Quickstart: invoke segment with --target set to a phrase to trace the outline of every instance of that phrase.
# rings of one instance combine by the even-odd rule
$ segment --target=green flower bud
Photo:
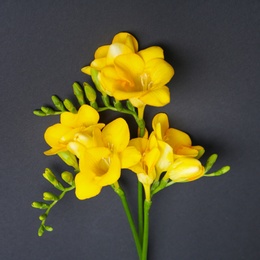
[[[33,111],[33,114],[37,116],[46,116],[46,115],[42,110],[38,109],[37,109]]]
[[[80,105],[81,105],[85,104],[84,95],[84,93],[81,86],[76,82],[73,84],[73,88],[74,94],[76,97]]]
[[[56,177],[49,168],[46,168],[45,172],[43,173],[43,177],[47,180],[56,188],[62,191],[64,190],[64,188],[60,182],[56,179]]]
[[[67,165],[71,166],[76,170],[80,169],[79,168],[78,163],[76,156],[72,154],[72,153],[68,151],[63,151],[65,152],[59,152],[58,155]]]
[[[102,93],[102,96],[106,96],[106,94],[103,88],[100,83],[99,79],[98,78],[98,73],[100,73],[96,70],[92,68],[91,69],[91,76],[94,83],[98,91]]]
[[[114,102],[114,106],[117,110],[118,111],[122,111],[123,107],[121,102],[119,100],[115,100]]]
[[[126,103],[127,108],[131,111],[135,112],[135,108],[129,100],[127,100]]]
[[[73,174],[67,171],[66,171],[62,173],[61,176],[64,181],[70,185],[72,185],[74,180],[74,178]]]
[[[44,220],[48,217],[47,216],[46,214],[43,214],[39,216],[39,220],[43,221]]]
[[[54,115],[54,113],[55,113],[53,109],[49,107],[46,107],[42,106],[41,109],[46,115]]]
[[[45,230],[45,229],[43,225],[41,225],[38,230],[38,236],[42,236]]]
[[[226,173],[230,170],[230,166],[225,166],[223,167],[217,171],[209,174],[203,175],[206,177],[211,177],[218,176],[222,175]]]
[[[108,96],[102,96],[102,100],[104,104],[106,107],[110,107],[110,101]]]
[[[53,228],[50,226],[44,226],[45,230],[49,232],[53,231]]]
[[[63,103],[64,103],[64,105],[68,111],[72,112],[73,113],[77,113],[77,109],[75,107],[69,99],[65,99]]]
[[[54,194],[50,192],[44,192],[43,195],[43,199],[47,201],[55,201],[59,200],[58,196],[57,196]]]
[[[41,202],[34,202],[30,205],[34,208],[41,209],[45,209],[49,208],[49,204]]]
[[[52,95],[52,101],[56,108],[61,111],[66,111],[66,109],[63,103],[59,98],[59,97],[54,95],[53,97]]]
[[[88,100],[92,103],[96,101],[97,96],[96,92],[93,88],[92,86],[85,82],[83,83],[85,94]]]
[[[218,157],[218,155],[216,154],[212,154],[208,159],[205,166],[205,173],[207,173],[212,167],[216,161]]]

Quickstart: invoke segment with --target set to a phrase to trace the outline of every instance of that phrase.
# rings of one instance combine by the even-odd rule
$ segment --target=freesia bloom
[[[164,59],[163,50],[159,47],[153,46],[141,51],[137,53],[129,53],[120,55],[114,58],[113,66],[105,66],[101,71],[99,75],[100,83],[107,94],[114,97],[119,100],[125,100],[129,99],[134,106],[140,108],[144,107],[146,105],[156,106],[158,107],[166,105],[170,100],[170,95],[168,87],[164,86],[169,82],[173,75],[174,71],[170,64],[167,63]]]
[[[156,135],[151,134],[149,139],[145,138],[137,138],[130,140],[129,145],[135,146],[139,150],[142,155],[141,159],[137,164],[130,168],[134,172],[137,174],[138,179],[143,185],[145,192],[146,196],[146,200],[150,201],[150,186],[155,180],[159,180],[159,178],[162,172],[166,171],[173,161],[173,154],[172,149],[169,145],[162,141],[158,141],[155,136]]]
[[[204,167],[201,165],[200,161],[194,158],[187,158],[183,157],[175,160],[173,164],[169,167],[167,172],[164,177],[164,179],[170,178],[173,182],[186,182],[193,181],[203,176],[205,171]]]
[[[49,127],[46,131],[44,135],[45,141],[52,147],[50,150],[43,152],[47,155],[53,155],[60,152],[67,150],[67,144],[74,139],[75,134],[80,132],[87,134],[92,132],[93,127],[97,127],[101,129],[105,124],[98,123],[99,119],[99,113],[89,105],[82,105],[79,110],[77,114],[69,112],[65,112],[60,115],[60,123],[54,125]]]
[[[182,157],[200,157],[204,152],[204,148],[201,146],[192,146],[192,143],[190,137],[185,133],[179,130],[173,128],[169,128],[169,122],[167,114],[163,113],[159,113],[154,117],[152,122],[152,126],[157,138],[166,142],[173,148],[173,150],[175,158]]]
[[[128,168],[136,164],[140,159],[140,153],[135,147],[128,147],[130,136],[128,125],[124,119],[118,118],[105,126],[102,131],[97,128],[93,129],[96,133],[92,134],[92,138],[97,140],[91,140],[91,138],[85,138],[81,136],[69,144],[70,150],[76,154],[79,158],[79,164],[80,172],[75,176],[76,196],[80,199],[85,199],[93,197],[99,194],[102,188],[102,187],[116,183],[121,174],[121,168]]]

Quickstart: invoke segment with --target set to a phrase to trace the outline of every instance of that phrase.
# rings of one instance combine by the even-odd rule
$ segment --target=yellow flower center
[[[151,88],[153,84],[153,82],[152,82],[149,74],[145,73],[144,73],[140,75],[140,79],[142,87],[143,90],[147,90]]]

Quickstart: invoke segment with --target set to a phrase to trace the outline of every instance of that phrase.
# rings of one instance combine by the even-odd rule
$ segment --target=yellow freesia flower
[[[200,157],[204,152],[204,148],[201,146],[192,146],[192,143],[190,137],[185,133],[179,130],[173,128],[169,128],[169,122],[167,114],[163,113],[160,113],[154,116],[152,123],[152,126],[156,136],[159,140],[162,140],[169,144],[173,149],[174,154],[175,158],[182,157]]]
[[[101,129],[104,127],[104,124],[98,123],[99,119],[99,113],[89,105],[82,105],[79,110],[77,114],[69,112],[65,112],[60,115],[60,123],[54,125],[49,127],[45,132],[44,136],[45,140],[52,148],[49,150],[44,152],[45,155],[53,155],[58,153],[62,151],[67,151],[67,144],[74,139],[75,134],[80,133],[86,134],[90,134],[93,128],[97,127]]]
[[[96,70],[99,71],[106,66],[110,66],[113,65],[114,59],[118,56],[123,54],[134,53],[138,51],[138,43],[135,37],[132,35],[126,32],[122,32],[115,35],[112,41],[112,44],[99,47],[96,51],[94,55],[94,59],[89,66],[82,68],[82,72],[91,75],[91,68]]]
[[[137,174],[138,179],[143,185],[145,192],[146,200],[150,201],[150,187],[152,183],[160,178],[161,173],[166,171],[173,162],[173,154],[172,149],[169,145],[162,141],[158,141],[155,136],[156,135],[151,134],[149,139],[145,138],[137,138],[130,140],[129,145],[135,146],[140,152],[142,156],[140,162],[129,169]]]
[[[79,158],[79,165],[80,171],[76,176],[75,180],[76,190],[76,196],[80,199],[86,199],[98,195],[103,187],[115,183],[119,178],[121,174],[121,168],[128,168],[138,163],[141,156],[139,151],[134,147],[128,147],[130,136],[128,125],[124,119],[118,118],[105,126],[102,131],[96,127],[93,131],[94,133],[90,136],[85,137],[81,134],[77,135],[75,140],[68,145],[70,150],[76,154]]]
[[[200,161],[194,158],[187,158],[183,157],[175,160],[173,164],[169,167],[164,177],[164,179],[170,179],[174,182],[186,182],[193,181],[203,176],[205,172],[205,168],[201,165]]]
[[[113,66],[106,66],[100,71],[99,78],[102,87],[108,95],[112,96],[119,100],[125,100],[129,99],[135,107],[142,108],[146,105],[156,106],[158,107],[166,105],[170,100],[170,95],[168,87],[164,86],[169,82],[173,75],[174,71],[170,64],[167,63],[163,58],[163,50],[159,47],[153,46],[139,52],[120,55],[114,58]]]

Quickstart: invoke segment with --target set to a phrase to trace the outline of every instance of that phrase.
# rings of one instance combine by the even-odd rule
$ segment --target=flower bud
[[[71,166],[75,169],[78,170],[79,166],[78,167],[78,162],[75,155],[68,151],[63,151],[65,152],[59,152],[58,155],[67,165]]]
[[[63,103],[64,103],[64,105],[68,111],[72,112],[73,113],[77,113],[77,109],[75,107],[69,99],[65,99]]]
[[[46,116],[46,115],[42,110],[38,109],[37,109],[33,111],[33,114],[37,116]]]
[[[71,185],[73,184],[74,177],[73,174],[67,171],[66,171],[62,173],[61,176],[63,180],[67,183]]]
[[[76,97],[80,105],[81,105],[85,104],[84,95],[84,93],[81,86],[76,82],[73,84],[73,88],[74,94]]]
[[[50,192],[44,192],[43,195],[43,199],[47,201],[55,201],[59,200],[58,196],[57,196],[54,194]]]
[[[85,82],[83,83],[85,94],[87,98],[91,103],[96,101],[97,95],[96,96],[96,91],[94,90],[92,86]]]
[[[41,109],[45,114],[46,115],[53,115],[54,114],[54,110],[52,108],[48,107],[46,107],[42,106]]]
[[[34,208],[41,209],[45,209],[49,208],[49,204],[41,202],[34,202],[30,205]]]
[[[176,159],[170,166],[167,172],[167,176],[174,182],[186,182],[195,180],[203,176],[205,171],[199,160],[192,158],[183,157]]]
[[[212,167],[216,161],[218,157],[218,155],[216,154],[212,154],[208,159],[205,166],[205,173],[207,173]]]
[[[60,110],[61,111],[66,111],[66,109],[63,103],[59,98],[60,97],[58,97],[54,95],[53,97],[52,95],[52,101],[56,108]]]

